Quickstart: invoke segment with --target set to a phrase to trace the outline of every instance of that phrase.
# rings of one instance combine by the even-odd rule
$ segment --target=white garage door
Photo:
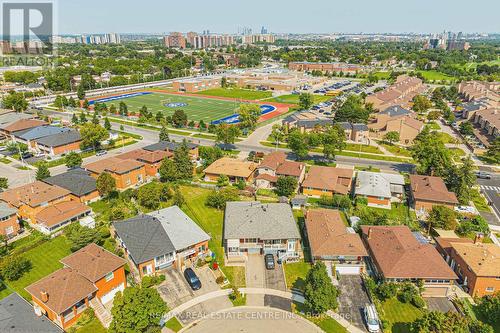
[[[115,295],[118,291],[123,291],[125,287],[123,282],[121,285],[113,289],[108,293],[104,295],[101,298],[101,302],[104,303],[102,304],[107,303],[113,299]]]
[[[359,275],[360,273],[360,267],[358,266],[336,266],[335,268],[339,275]]]

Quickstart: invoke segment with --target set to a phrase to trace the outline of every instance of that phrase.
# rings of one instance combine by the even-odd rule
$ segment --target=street
[[[481,193],[483,193],[487,200],[491,204],[490,206],[495,214],[481,213],[482,216],[486,218],[489,224],[496,226],[500,229],[500,219],[499,221],[500,213],[500,175],[492,174],[492,179],[478,179],[477,181],[480,187]]]

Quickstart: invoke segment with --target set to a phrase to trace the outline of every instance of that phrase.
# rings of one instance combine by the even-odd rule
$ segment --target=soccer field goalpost
[[[167,99],[163,99],[160,101],[160,105],[163,106],[167,105],[165,104],[171,103],[172,99],[171,101],[171,98],[165,98]]]

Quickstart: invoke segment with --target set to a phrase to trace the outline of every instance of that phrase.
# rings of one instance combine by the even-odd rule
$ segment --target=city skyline
[[[435,2],[428,0],[410,2],[403,7],[395,0],[387,0],[382,4],[365,1],[354,7],[349,3],[342,3],[320,0],[308,4],[311,9],[301,10],[292,2],[269,2],[254,0],[251,7],[226,0],[213,1],[211,6],[203,6],[203,10],[193,10],[202,4],[199,0],[192,3],[154,3],[150,1],[143,2],[141,6],[136,6],[131,0],[98,2],[94,0],[83,2],[71,0],[58,2],[59,34],[95,34],[113,31],[120,33],[167,33],[173,31],[201,31],[208,30],[215,33],[236,33],[239,28],[248,27],[258,34],[263,26],[271,33],[431,33],[444,30],[461,31],[468,33],[500,33],[500,25],[495,14],[500,11],[500,4],[492,0],[477,0],[476,5],[487,10],[469,11],[465,5],[449,0]],[[93,19],[92,26],[88,25],[89,16]],[[224,17],[224,20],[214,20],[214,17]],[[109,15],[112,11],[117,15]]]

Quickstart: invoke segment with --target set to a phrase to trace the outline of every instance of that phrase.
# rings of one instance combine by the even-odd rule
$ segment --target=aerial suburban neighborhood
[[[288,6],[255,0],[247,5],[216,0],[209,3],[132,2],[6,1],[0,1],[3,26],[0,35],[0,333],[164,333],[279,332],[500,333],[500,47],[499,4],[489,0],[467,3],[421,2],[392,5],[365,1],[355,4],[316,0],[313,12],[292,0]],[[33,11],[43,24],[32,28]],[[23,12],[24,22],[12,13]]]

